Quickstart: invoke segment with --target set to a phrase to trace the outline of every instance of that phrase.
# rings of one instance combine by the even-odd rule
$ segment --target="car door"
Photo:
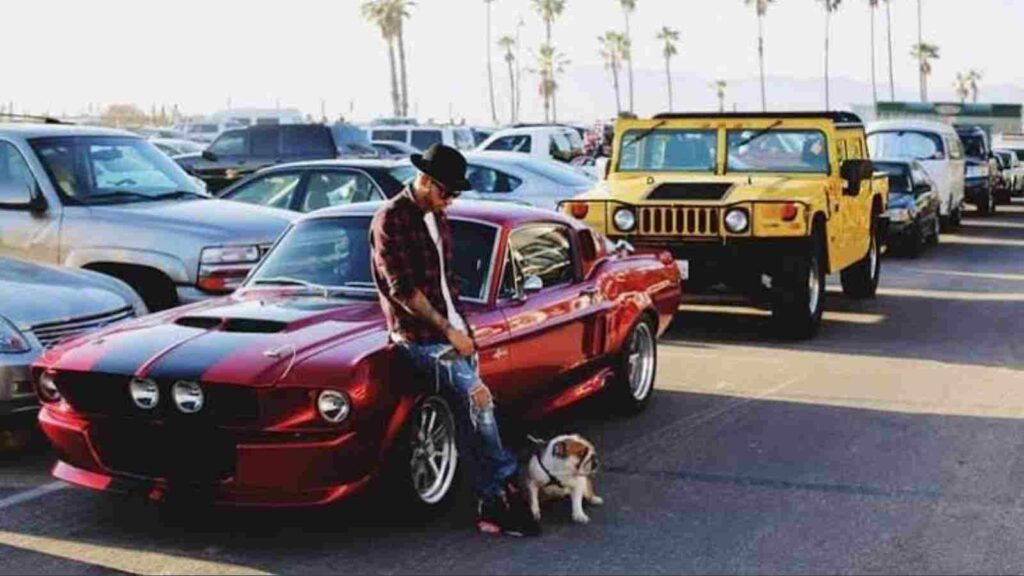
[[[515,367],[516,386],[515,397],[517,401],[533,400],[556,391],[565,385],[573,371],[584,366],[594,355],[592,346],[593,330],[597,317],[597,308],[594,304],[595,287],[579,281],[579,259],[570,228],[558,223],[532,223],[516,228],[510,235],[503,276],[501,308],[508,324],[509,336],[508,352]],[[528,283],[541,281],[539,289],[524,292]]]
[[[59,234],[61,207],[59,203],[48,201],[45,209],[33,211],[29,203],[0,204],[0,254],[49,263],[58,263],[59,255]],[[0,187],[8,188],[12,191],[23,191],[29,195],[34,194],[42,196],[44,193],[33,173],[25,155],[11,142],[0,139]]]
[[[914,194],[916,211],[922,215],[921,229],[927,231],[934,230],[935,220],[939,218],[939,212],[940,200],[934,182],[920,164],[914,162],[911,166],[911,176],[912,190]],[[922,191],[926,185],[928,191]]]
[[[309,212],[324,208],[384,199],[383,193],[372,179],[365,173],[359,170],[351,169],[312,170],[306,184],[304,193],[298,210],[302,212]]]

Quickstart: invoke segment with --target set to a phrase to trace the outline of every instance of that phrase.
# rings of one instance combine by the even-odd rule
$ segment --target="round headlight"
[[[350,411],[350,406],[347,396],[342,392],[331,390],[325,390],[318,395],[317,402],[318,411],[321,417],[326,421],[333,424],[340,423],[346,418]]]
[[[198,412],[203,408],[204,402],[204,396],[202,388],[197,383],[193,382],[180,381],[175,383],[172,389],[172,394],[175,404],[182,413],[189,414],[194,414]]]
[[[160,393],[157,384],[152,380],[141,378],[134,378],[130,384],[130,393],[133,403],[139,408],[145,410],[150,410],[156,407],[159,402]]]
[[[629,232],[635,229],[636,225],[636,216],[632,209],[626,208],[620,208],[614,213],[613,220],[615,225],[618,230],[624,232]]]
[[[734,233],[743,233],[749,228],[749,217],[748,212],[744,209],[732,209],[725,215],[725,225],[728,231]]]
[[[53,374],[49,372],[43,372],[39,379],[38,387],[41,398],[47,402],[55,402],[61,399],[61,395],[56,385]]]

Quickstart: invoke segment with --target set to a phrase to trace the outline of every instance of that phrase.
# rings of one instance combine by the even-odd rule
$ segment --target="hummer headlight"
[[[636,227],[636,216],[634,212],[631,208],[618,208],[613,215],[613,221],[617,229],[622,232],[632,232]]]
[[[728,211],[725,217],[725,226],[729,232],[736,234],[743,233],[749,228],[750,220],[748,210],[741,208],[736,208]]]

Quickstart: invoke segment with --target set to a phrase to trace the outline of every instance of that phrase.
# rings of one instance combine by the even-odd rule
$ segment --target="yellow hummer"
[[[612,156],[597,188],[560,205],[562,211],[584,221],[613,241],[624,240],[639,250],[669,250],[677,260],[682,275],[685,298],[688,302],[723,303],[740,299],[770,308],[778,331],[792,338],[809,338],[816,333],[822,316],[827,274],[840,272],[844,294],[854,298],[874,297],[880,274],[880,240],[885,237],[888,179],[875,173],[868,155],[863,124],[856,115],[844,112],[810,113],[661,114],[650,119],[620,119],[616,125]]]

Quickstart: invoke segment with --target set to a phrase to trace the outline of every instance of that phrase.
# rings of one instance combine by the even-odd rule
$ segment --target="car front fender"
[[[166,275],[177,284],[193,284],[192,275],[184,263],[176,256],[156,251],[118,248],[84,248],[70,251],[65,258],[63,264],[69,266],[80,268],[103,263],[145,267],[158,270]]]

